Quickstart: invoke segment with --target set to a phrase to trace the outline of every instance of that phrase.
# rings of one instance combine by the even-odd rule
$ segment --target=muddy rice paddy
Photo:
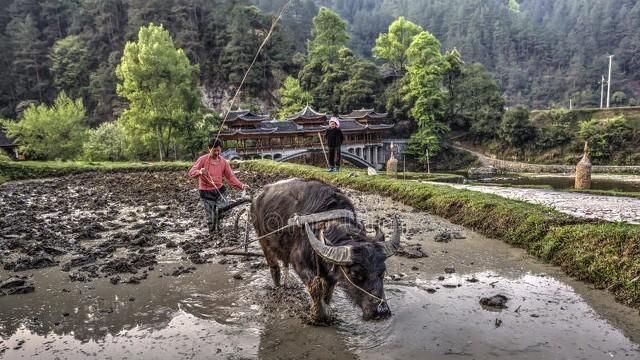
[[[385,288],[393,316],[386,321],[362,322],[360,310],[352,307],[340,290],[332,302],[336,321],[329,327],[307,325],[308,298],[298,282],[285,289],[274,289],[263,258],[218,255],[219,251],[240,244],[245,234],[243,207],[235,209],[224,221],[224,237],[207,237],[203,209],[193,182],[180,172],[161,173],[95,174],[4,184],[0,189],[0,358],[84,359],[88,357],[122,359],[194,358],[335,359],[400,359],[409,358],[452,359],[639,359],[640,317],[637,311],[618,304],[605,292],[567,278],[556,268],[541,264],[520,250],[379,196],[348,191],[357,208],[359,216],[369,222],[381,222],[386,232],[390,233],[389,215],[399,213],[405,227],[401,254],[389,259]],[[256,189],[270,180],[247,172],[238,175]],[[240,195],[231,191],[230,201]],[[261,251],[252,244],[249,251]]]

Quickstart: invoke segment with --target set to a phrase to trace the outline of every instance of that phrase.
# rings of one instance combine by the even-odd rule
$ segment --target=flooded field
[[[204,214],[195,186],[183,173],[88,174],[65,178],[6,184],[0,187],[0,285],[11,278],[20,280],[24,294],[0,296],[0,358],[81,359],[89,357],[113,359],[208,358],[243,359],[409,359],[639,359],[640,317],[637,311],[618,304],[605,292],[567,278],[556,268],[542,264],[520,250],[379,196],[347,191],[365,222],[383,222],[385,233],[390,234],[390,215],[398,213],[405,228],[401,253],[388,259],[385,290],[393,316],[384,321],[365,322],[339,289],[332,304],[336,322],[326,327],[310,326],[305,319],[310,302],[300,283],[275,290],[263,257],[219,256],[218,251],[237,244],[244,236],[244,215],[235,229],[234,223],[243,208],[238,208],[224,220],[225,236],[211,239],[205,233]],[[272,180],[243,172],[238,176],[255,189]],[[261,252],[256,245],[250,245],[250,251]]]
[[[573,189],[575,185],[575,176],[569,175],[532,175],[528,176],[520,176],[498,177],[476,180],[480,183],[509,185],[516,186],[548,186],[554,189]],[[606,175],[592,174],[591,189],[598,190],[614,190],[624,192],[640,192],[640,176],[632,175]]]

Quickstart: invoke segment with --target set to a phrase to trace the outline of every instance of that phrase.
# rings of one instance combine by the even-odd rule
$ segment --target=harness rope
[[[379,304],[386,303],[387,301],[386,299],[380,298],[355,284],[349,277],[345,271],[344,266],[340,266],[340,268],[344,276],[348,281],[349,283],[367,295],[379,301]]]

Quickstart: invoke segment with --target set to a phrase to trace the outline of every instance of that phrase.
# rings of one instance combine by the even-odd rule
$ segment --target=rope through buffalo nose
[[[343,274],[350,284],[369,296],[379,301],[377,306],[379,306],[383,303],[387,303],[387,300],[379,297],[371,293],[357,285],[351,280],[347,274],[344,269],[344,266],[340,266],[340,268]]]

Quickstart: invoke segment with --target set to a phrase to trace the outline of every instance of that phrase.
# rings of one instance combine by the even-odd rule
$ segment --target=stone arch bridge
[[[388,156],[390,143],[385,142],[381,143],[369,144],[346,144],[341,147],[341,151],[342,159],[357,167],[364,168],[371,167],[377,169],[381,169]],[[307,148],[269,149],[251,152],[240,152],[232,148],[224,151],[223,156],[227,159],[231,160],[254,159],[267,159],[282,162],[292,160],[303,156],[307,154],[319,154],[323,152],[322,148],[318,147],[310,147]]]

